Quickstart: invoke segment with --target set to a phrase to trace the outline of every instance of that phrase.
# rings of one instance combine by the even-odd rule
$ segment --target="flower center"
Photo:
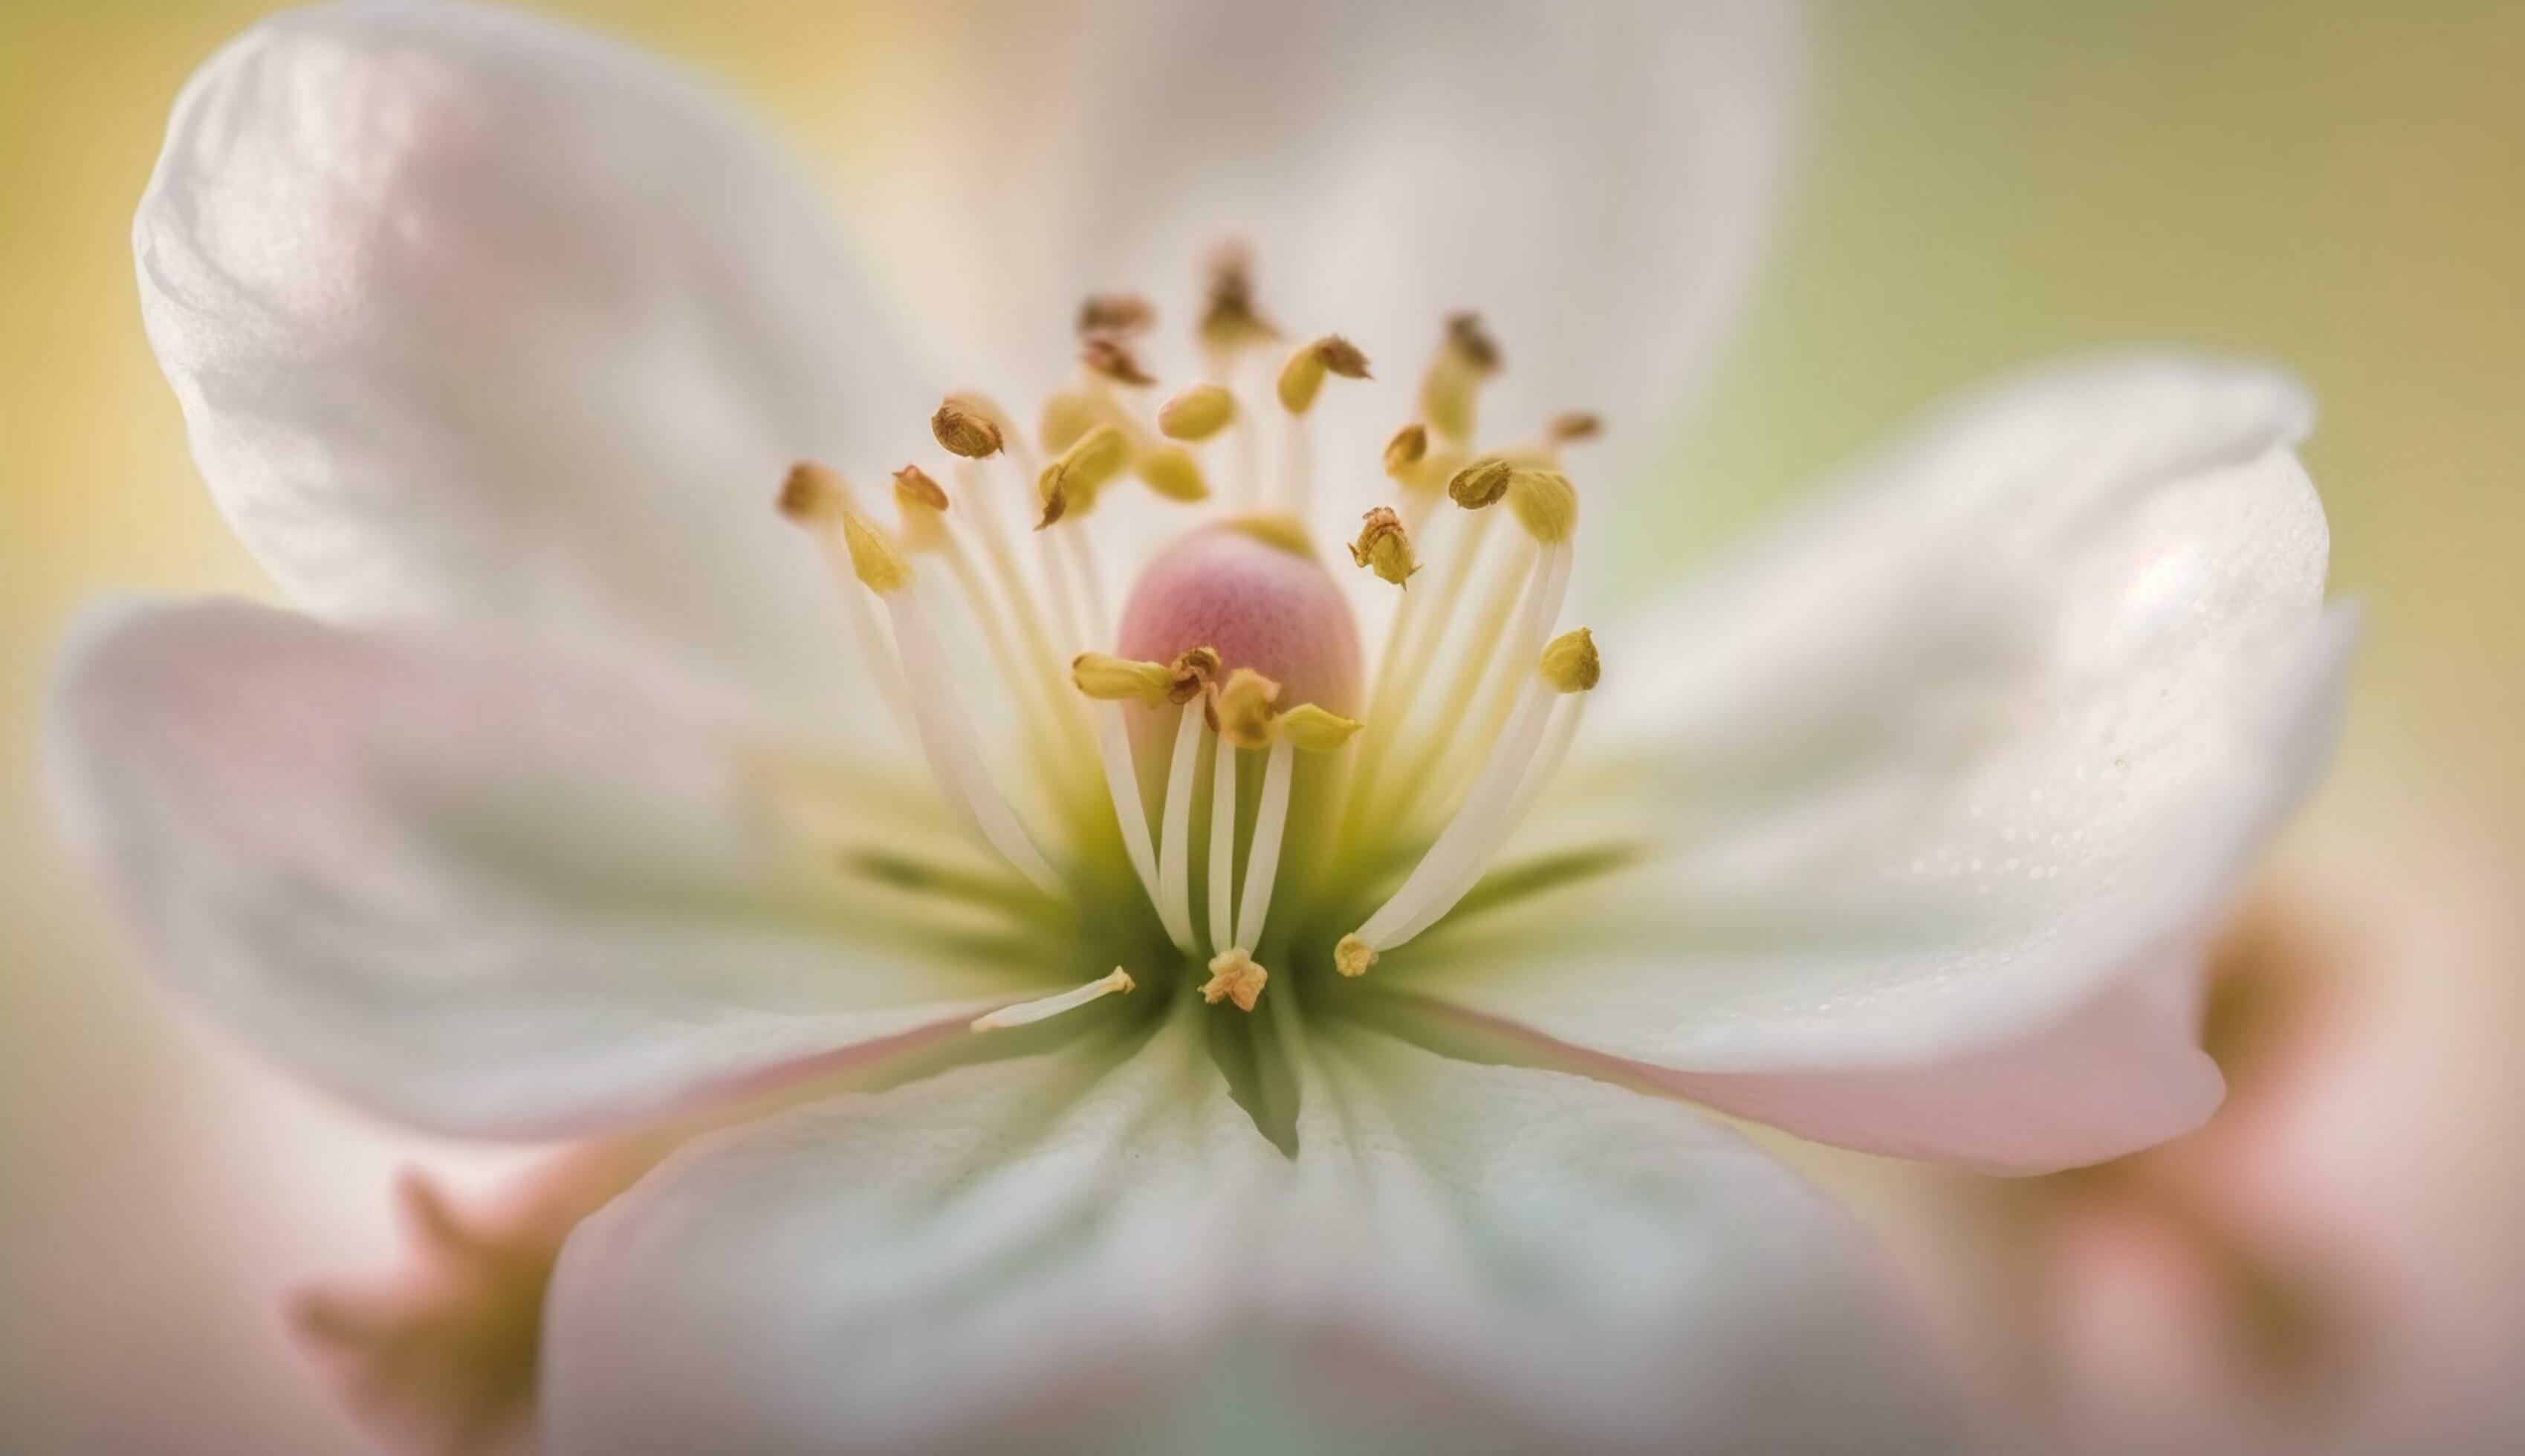
[[[1147,410],[1139,394],[1157,382],[1139,355],[1155,311],[1129,296],[1092,298],[1082,310],[1079,375],[1046,401],[1031,436],[991,400],[950,396],[931,420],[954,491],[917,463],[896,472],[892,527],[837,473],[810,463],[792,470],[780,503],[864,588],[850,595],[869,668],[958,818],[1012,870],[1078,925],[1156,924],[1116,940],[1114,958],[1141,961],[1057,995],[982,1017],[976,1030],[1027,1024],[1156,979],[1193,983],[1205,1000],[1253,1011],[1275,984],[1269,965],[1355,977],[1445,917],[1473,887],[1566,752],[1600,669],[1587,632],[1554,633],[1568,586],[1578,495],[1559,466],[1561,449],[1596,432],[1591,416],[1561,415],[1525,443],[1485,449],[1477,443],[1480,385],[1501,366],[1496,347],[1471,315],[1455,316],[1420,382],[1412,417],[1380,451],[1394,503],[1367,510],[1346,554],[1390,613],[1372,678],[1364,669],[1358,616],[1306,524],[1316,494],[1312,410],[1329,380],[1368,378],[1365,356],[1337,334],[1283,352],[1232,258],[1216,269],[1197,337],[1205,377]],[[1103,560],[1116,543],[1163,535],[1116,614],[1109,613]],[[1136,882],[1136,909],[1100,902]]]

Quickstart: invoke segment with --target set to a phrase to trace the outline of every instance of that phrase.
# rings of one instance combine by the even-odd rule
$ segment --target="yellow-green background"
[[[2384,905],[2444,901],[2450,876],[2471,887],[2449,914],[2500,917],[2514,887],[2525,771],[2513,718],[2525,696],[2518,466],[2525,431],[2525,5],[1882,3],[1822,8],[1807,164],[1747,326],[1666,496],[1645,510],[1633,570],[1696,551],[1915,406],[1991,368],[2059,348],[2125,339],[2191,341],[2282,359],[2310,378],[2325,412],[2307,456],[2334,520],[2336,588],[2367,598],[2372,615],[2339,771],[2285,851]],[[279,1350],[272,1291],[290,1276],[381,1249],[390,1143],[271,1076],[152,995],[86,886],[51,845],[34,766],[36,713],[52,643],[80,601],[106,589],[257,590],[256,576],[199,490],[136,317],[126,229],[172,97],[193,64],[264,6],[217,1],[0,0],[0,1446],[13,1450],[331,1450],[348,1434]],[[852,81],[921,39],[917,21],[724,0],[707,5],[569,6],[710,71],[762,105],[837,183],[870,159]],[[2500,934],[2409,966],[2480,1042],[2525,1035]]]

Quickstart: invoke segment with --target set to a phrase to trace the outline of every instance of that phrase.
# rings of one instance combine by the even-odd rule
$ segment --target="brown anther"
[[[1377,507],[1364,513],[1361,533],[1349,549],[1355,564],[1370,569],[1378,578],[1398,586],[1406,585],[1409,577],[1420,568],[1405,528],[1398,514],[1391,508]]]
[[[1165,695],[1167,702],[1180,705],[1204,695],[1211,684],[1216,681],[1222,668],[1222,662],[1217,653],[1210,647],[1204,646],[1190,649],[1179,655],[1169,666],[1172,682]]]
[[[1428,450],[1428,431],[1425,425],[1416,421],[1401,427],[1390,437],[1383,450],[1382,457],[1383,467],[1389,476],[1400,476],[1425,458]]]
[[[1477,313],[1466,311],[1450,315],[1446,321],[1446,347],[1482,374],[1495,373],[1501,366],[1502,357],[1496,342]]]
[[[983,459],[1000,452],[1004,443],[1001,429],[975,402],[951,396],[932,413],[931,428],[938,443],[952,454],[968,459]]]
[[[1595,439],[1602,433],[1603,426],[1601,418],[1593,413],[1573,411],[1560,413],[1553,417],[1546,427],[1547,436],[1555,445],[1578,443]]]
[[[1197,328],[1201,342],[1211,350],[1223,352],[1280,337],[1279,331],[1257,312],[1253,297],[1250,251],[1242,243],[1228,242],[1214,251],[1210,262],[1204,313]]]
[[[1317,358],[1329,373],[1346,378],[1363,380],[1370,377],[1368,362],[1362,351],[1345,337],[1335,334],[1322,337],[1312,346]]]
[[[1114,382],[1133,387],[1143,387],[1157,383],[1156,378],[1145,370],[1128,345],[1118,338],[1099,335],[1087,338],[1082,343],[1079,357],[1082,364],[1092,371]]]
[[[1083,337],[1107,334],[1127,336],[1144,332],[1155,324],[1156,309],[1144,296],[1127,293],[1090,294],[1081,304],[1076,320],[1076,330]]]
[[[908,464],[895,472],[893,478],[899,507],[909,508],[916,505],[937,512],[945,512],[949,508],[949,498],[938,482],[916,464]]]
[[[1508,493],[1515,468],[1510,461],[1494,457],[1477,461],[1456,473],[1447,486],[1449,497],[1461,508],[1479,510],[1495,504]]]
[[[847,506],[847,488],[838,474],[827,467],[812,461],[801,461],[794,464],[784,478],[777,497],[777,508],[782,515],[793,521],[803,522],[828,514]]]
[[[1327,374],[1354,379],[1368,379],[1368,364],[1362,350],[1339,335],[1326,335],[1295,351],[1284,364],[1276,382],[1277,399],[1290,414],[1304,414],[1312,406]]]

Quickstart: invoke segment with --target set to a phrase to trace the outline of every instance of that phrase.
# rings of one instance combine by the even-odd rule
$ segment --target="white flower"
[[[135,228],[146,318],[213,492],[303,615],[235,603],[123,606],[78,634],[55,704],[63,802],[167,974],[265,1051],[366,1106],[433,1130],[523,1139],[612,1132],[857,1070],[900,1085],[800,1104],[695,1140],[569,1237],[545,1309],[541,1422],[556,1450],[819,1449],[1217,1430],[1145,1424],[1242,1395],[1257,1440],[1348,1429],[1437,1443],[1902,1449],[1936,1430],[1861,1248],[1797,1178],[1654,1090],[1843,1145],[2023,1172],[2105,1158],[2198,1124],[2221,1091],[2194,1041],[2203,926],[2321,759],[2351,624],[2321,604],[2327,533],[2294,451],[2309,413],[2295,384],[2253,367],[2166,356],[2087,361],[2002,383],[1817,501],[1779,539],[1602,636],[1563,635],[1563,593],[1613,501],[1555,405],[1600,408],[1635,442],[1699,364],[1744,275],[1777,161],[1792,37],[1765,6],[1484,13],[1326,5],[1024,14],[906,87],[902,219],[867,236],[932,287],[867,293],[779,161],[676,74],[550,24],[454,5],[327,7],[268,21],[211,61],[184,95]],[[1102,306],[1087,369],[1045,361],[1085,288],[1168,280],[1223,232],[1256,242],[1255,311],[1303,331],[1264,349],[1218,273],[1202,374],[1237,393],[1185,398],[1161,436],[1134,377],[1202,308]],[[1037,421],[947,388],[977,379],[1008,400],[1058,380],[1051,464],[1023,461]],[[1417,390],[1402,360],[1471,304],[1498,334],[1455,324]],[[1093,104],[1033,107],[1054,71]],[[896,513],[866,485],[910,459]],[[951,355],[940,377],[897,336]]]

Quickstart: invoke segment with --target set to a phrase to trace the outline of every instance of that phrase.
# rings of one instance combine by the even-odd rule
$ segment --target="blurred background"
[[[2524,702],[2525,186],[2525,6],[2160,2],[2029,7],[2006,0],[1857,0],[1817,7],[1807,151],[1752,309],[1676,461],[1675,491],[1634,504],[1625,569],[1644,573],[1707,552],[1909,411],[1999,366],[2082,344],[2163,339],[2277,358],[2310,379],[2325,413],[2305,456],[2331,511],[2336,593],[2366,598],[2371,617],[2337,770],[2285,839],[2228,943],[2211,1034],[2237,1092],[2227,1112],[2185,1143],[2103,1170],[2005,1186],[1810,1150],[1796,1155],[1866,1210],[1912,1271],[1979,1389],[1995,1443],[2024,1447],[2063,1430],[2112,1449],[2525,1448],[2525,1056]],[[81,600],[110,589],[265,592],[196,480],[138,321],[126,230],[175,91],[198,61],[266,7],[229,0],[0,0],[0,1450],[316,1452],[356,1448],[355,1433],[285,1348],[280,1292],[307,1274],[373,1261],[388,1250],[390,1172],[411,1156],[473,1167],[489,1155],[400,1141],[284,1082],[156,995],[49,831],[35,769],[35,720],[53,645]],[[718,2],[560,6],[705,70],[764,109],[839,194],[882,162],[889,125],[855,83],[924,44],[912,12]]]

